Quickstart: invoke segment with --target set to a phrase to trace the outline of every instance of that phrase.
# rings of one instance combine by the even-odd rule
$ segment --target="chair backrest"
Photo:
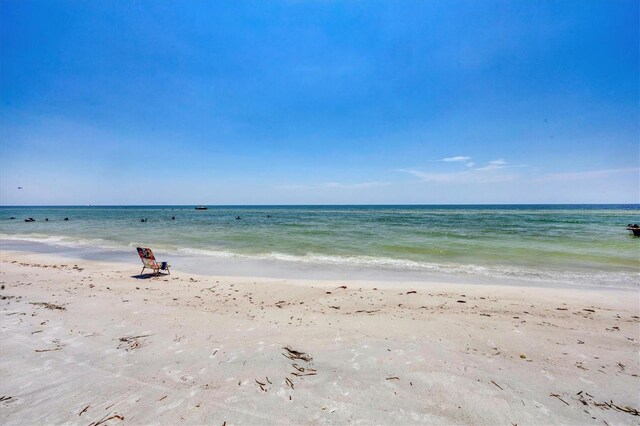
[[[154,268],[158,267],[154,256],[150,248],[142,248],[138,247],[137,250],[140,257],[145,267]]]

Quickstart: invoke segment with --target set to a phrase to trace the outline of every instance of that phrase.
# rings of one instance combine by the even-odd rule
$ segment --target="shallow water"
[[[137,246],[148,246],[161,253],[194,256],[203,261],[217,259],[243,259],[302,266],[364,268],[369,270],[424,271],[447,275],[474,275],[589,285],[640,288],[640,240],[624,229],[628,223],[640,223],[640,205],[499,205],[493,206],[331,206],[213,207],[199,212],[192,206],[112,207],[0,207],[0,237],[5,248],[10,241],[37,242],[55,246],[128,251]],[[24,223],[26,217],[35,217],[36,222]]]

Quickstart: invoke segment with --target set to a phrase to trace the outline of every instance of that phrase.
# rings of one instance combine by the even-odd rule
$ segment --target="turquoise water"
[[[367,268],[432,271],[447,274],[479,274],[530,279],[537,278],[577,283],[631,287],[640,287],[640,238],[635,238],[625,228],[628,223],[640,223],[640,205],[506,205],[502,206],[361,206],[211,207],[204,211],[196,211],[193,206],[117,207],[0,207],[0,237],[5,248],[11,241],[34,241],[56,246],[103,248],[113,250],[128,250],[139,245],[151,247],[160,252],[215,258],[259,259],[285,263],[327,266],[344,265]],[[26,217],[35,217],[36,222],[24,223]]]

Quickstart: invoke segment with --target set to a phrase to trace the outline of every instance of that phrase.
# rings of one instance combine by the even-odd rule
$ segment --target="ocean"
[[[211,206],[206,210],[195,210],[194,206],[84,206],[62,207],[0,207],[0,247],[4,249],[43,250],[80,255],[93,253],[98,258],[138,261],[133,257],[136,246],[152,247],[158,257],[168,258],[174,266],[182,264],[202,272],[230,271],[230,264],[238,265],[234,273],[245,271],[248,264],[254,266],[250,274],[261,275],[260,267],[277,276],[284,271],[298,271],[298,276],[329,271],[355,276],[354,271],[373,275],[427,279],[432,276],[442,280],[505,280],[586,286],[640,288],[640,239],[624,229],[628,223],[640,223],[640,205],[420,205],[382,206]],[[23,220],[31,216],[37,221],[28,223]]]

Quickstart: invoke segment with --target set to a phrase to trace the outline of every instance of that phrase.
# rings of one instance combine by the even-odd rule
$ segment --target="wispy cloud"
[[[373,181],[371,182],[349,183],[331,182],[327,182],[315,184],[301,185],[296,184],[288,185],[282,185],[277,187],[277,189],[294,190],[306,190],[329,189],[366,189],[386,186],[390,185],[390,182],[381,182]]]
[[[447,162],[463,162],[471,160],[471,157],[467,156],[455,156],[453,157],[447,157],[440,160],[438,161]]]
[[[406,173],[415,176],[423,182],[440,183],[451,183],[455,184],[470,183],[492,183],[510,181],[517,179],[519,176],[512,174],[492,174],[484,173],[477,169],[455,172],[425,172],[413,169],[398,169],[398,171]]]
[[[461,156],[447,158],[437,161],[456,162],[466,162],[466,169],[452,172],[429,172],[413,169],[399,169],[398,171],[412,175],[424,182],[447,183],[493,183],[498,182],[511,181],[519,178],[520,176],[514,173],[504,173],[499,171],[503,169],[529,167],[525,165],[516,165],[510,164],[502,158],[490,161],[481,167],[475,167],[475,162],[469,161],[472,157],[466,157]]]
[[[488,162],[485,166],[475,168],[474,170],[481,171],[487,171],[503,169],[510,168],[518,168],[529,167],[528,165],[518,164],[510,164],[503,159],[493,160]]]
[[[584,171],[574,172],[570,172],[548,173],[532,180],[538,182],[551,181],[567,181],[586,180],[599,179],[619,174],[635,174],[635,178],[637,179],[640,172],[640,168],[623,168],[619,169],[607,169]]]

